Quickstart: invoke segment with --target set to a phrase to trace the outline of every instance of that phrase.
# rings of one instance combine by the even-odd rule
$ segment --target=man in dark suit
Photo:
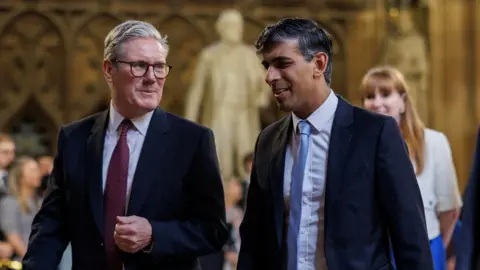
[[[399,129],[394,119],[356,108],[334,93],[329,87],[332,69],[332,41],[330,35],[313,21],[304,19],[284,19],[275,24],[268,26],[260,35],[256,45],[266,70],[266,82],[270,85],[281,110],[293,113],[263,130],[257,140],[245,215],[241,228],[241,247],[238,270],[286,269],[291,270],[313,269],[320,270],[383,270],[392,269],[390,242],[393,250],[398,270],[432,270],[433,266],[425,222],[423,205],[415,174]]]
[[[456,259],[456,270],[476,270],[480,269],[480,216],[479,212],[480,200],[480,128],[477,136],[476,149],[474,155],[474,159],[469,181],[464,193],[464,203],[460,220],[457,225],[458,227],[458,231],[454,232],[455,247],[454,247]]]
[[[178,269],[200,269],[197,257],[221,250],[227,238],[224,198],[213,134],[211,130],[158,109],[165,79],[171,68],[166,62],[168,47],[166,40],[151,24],[138,21],[126,21],[113,29],[105,39],[103,71],[111,90],[112,100],[108,110],[62,127],[59,133],[57,154],[54,161],[52,185],[39,212],[34,219],[27,253],[23,259],[24,270],[45,269],[55,269],[67,244],[71,241],[73,269],[103,270]]]

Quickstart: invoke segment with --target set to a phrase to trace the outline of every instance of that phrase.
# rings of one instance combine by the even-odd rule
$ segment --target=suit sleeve
[[[477,255],[475,253],[479,238],[478,227],[478,216],[479,198],[480,164],[480,130],[479,128],[477,137],[476,148],[474,155],[473,165],[470,174],[469,180],[464,193],[464,203],[459,224],[458,241],[455,246],[456,254],[456,263],[457,269],[473,269],[474,264],[476,263]]]
[[[403,138],[396,122],[393,118],[388,118],[385,122],[382,128],[379,140],[376,169],[377,192],[382,210],[382,214],[388,226],[396,264],[398,270],[433,270],[433,263],[426,226],[423,202],[413,167],[407,152]]]
[[[261,215],[261,211],[259,210],[262,197],[258,183],[256,159],[257,155],[257,145],[255,147],[253,163],[250,179],[250,184],[248,189],[246,209],[240,229],[241,243],[237,268],[239,270],[249,270],[254,269],[254,245],[259,243],[258,233],[261,229],[260,225]],[[259,139],[257,139],[257,144]]]
[[[50,180],[51,185],[40,209],[34,218],[28,246],[27,252],[23,259],[23,270],[31,270],[56,269],[57,265],[60,261],[67,245],[70,240],[65,218],[67,216],[66,211],[63,165],[62,158],[63,145],[65,140],[65,135],[62,128],[59,133],[58,140],[57,153],[54,159],[54,165]]]
[[[149,253],[154,260],[160,260],[167,257],[188,258],[196,257],[220,251],[223,246],[227,241],[228,235],[226,224],[226,219],[223,186],[220,174],[213,132],[209,130],[203,133],[197,148],[186,179],[186,186],[188,197],[188,219],[181,221],[151,221],[153,236],[153,246]]]

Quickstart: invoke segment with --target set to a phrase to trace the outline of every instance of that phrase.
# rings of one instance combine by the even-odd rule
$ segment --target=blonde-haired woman
[[[27,157],[20,157],[14,164],[9,172],[8,179],[10,194],[1,201],[0,206],[0,228],[6,236],[7,240],[14,250],[16,257],[20,259],[25,255],[28,243],[28,239],[30,234],[32,221],[40,206],[40,200],[37,196],[36,191],[40,184],[41,178],[37,162],[33,158]]]
[[[455,170],[448,140],[443,133],[426,128],[417,113],[409,93],[409,89],[403,74],[395,68],[387,66],[371,68],[364,77],[361,84],[360,89],[363,105],[366,109],[394,117],[398,123],[405,140],[416,174],[423,201],[427,228],[434,262],[435,270],[446,270],[446,261],[445,247],[450,242],[455,225],[462,203]]]

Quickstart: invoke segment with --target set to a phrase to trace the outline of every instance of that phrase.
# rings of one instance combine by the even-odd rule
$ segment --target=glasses
[[[150,64],[143,61],[139,61],[131,62],[125,61],[115,60],[112,62],[115,62],[130,65],[130,69],[131,73],[134,77],[142,77],[146,74],[150,67],[150,65],[153,69],[155,78],[159,79],[163,79],[167,77],[169,73],[173,66],[162,63]]]

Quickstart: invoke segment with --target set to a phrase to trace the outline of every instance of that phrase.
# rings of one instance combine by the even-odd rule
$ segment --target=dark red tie
[[[122,262],[120,257],[120,253],[114,241],[114,233],[116,222],[116,217],[125,215],[127,184],[129,161],[129,148],[127,142],[127,131],[134,126],[129,119],[124,119],[119,127],[120,131],[119,139],[115,148],[112,154],[108,169],[105,189],[104,194],[104,209],[105,231],[105,248],[107,260],[107,270],[123,270]]]

